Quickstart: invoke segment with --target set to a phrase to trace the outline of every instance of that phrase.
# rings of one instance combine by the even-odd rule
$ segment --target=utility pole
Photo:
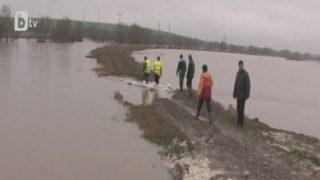
[[[100,22],[100,9],[98,9],[98,22]]]
[[[226,44],[227,42],[227,37],[223,36],[223,38],[222,42]]]
[[[121,18],[122,14],[120,13],[118,13],[119,18],[118,21],[119,25],[121,22]]]
[[[169,20],[169,23],[168,32],[171,33],[171,22]]]
[[[85,17],[85,9],[83,7],[83,16],[82,20],[84,23]]]

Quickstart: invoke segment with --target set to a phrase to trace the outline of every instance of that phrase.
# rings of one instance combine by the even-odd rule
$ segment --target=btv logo
[[[29,18],[28,17],[28,12],[26,11],[18,11],[15,13],[14,26],[15,31],[25,31],[29,28],[28,27],[32,28],[36,28],[37,24],[37,20],[33,20]]]

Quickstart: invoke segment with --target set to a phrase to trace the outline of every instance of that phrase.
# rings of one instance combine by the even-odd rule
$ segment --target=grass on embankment
[[[175,157],[179,158],[183,153],[187,151],[191,151],[193,148],[185,133],[183,132],[176,126],[170,122],[162,118],[156,111],[155,106],[151,105],[133,105],[127,102],[123,102],[123,96],[118,92],[116,92],[114,97],[118,102],[123,104],[128,107],[129,111],[127,121],[136,123],[143,132],[143,137],[151,142],[164,147],[164,150],[159,153],[163,155],[170,158]]]
[[[128,77],[132,77],[136,79],[141,79],[143,75],[143,63],[138,63],[140,62],[135,61],[133,57],[131,57],[132,52],[135,51],[146,49],[151,47],[143,45],[121,45],[115,44],[117,45],[107,45],[97,49],[91,51],[90,56],[97,59],[97,62],[103,66],[95,69],[99,76],[107,76],[111,75],[115,76]]]
[[[192,143],[188,143],[187,137],[185,133],[181,131],[178,127],[172,124],[171,122],[167,121],[160,116],[155,109],[155,107],[151,105],[147,106],[139,105],[141,106],[131,106],[130,108],[128,121],[137,123],[143,131],[143,137],[152,142],[164,147],[164,151],[161,152],[162,155],[172,157],[174,156],[179,157],[183,153],[192,149],[191,144]],[[183,142],[187,142],[186,145],[183,145]]]

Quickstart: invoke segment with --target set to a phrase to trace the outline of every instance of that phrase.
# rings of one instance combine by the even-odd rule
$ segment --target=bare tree
[[[12,31],[13,33],[13,21],[11,17],[11,11],[9,6],[7,5],[3,5],[0,12],[0,40],[1,38],[5,38],[8,40],[11,36]]]
[[[37,28],[35,28],[35,32],[37,39],[38,42],[45,42],[45,41],[48,36],[49,31],[51,27],[51,23],[50,23],[51,21],[49,16],[45,16],[47,17],[41,17],[39,20]]]

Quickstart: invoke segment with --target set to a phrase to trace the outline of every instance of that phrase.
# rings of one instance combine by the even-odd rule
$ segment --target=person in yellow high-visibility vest
[[[157,59],[154,64],[154,70],[153,68],[154,72],[154,79],[157,86],[159,84],[159,80],[162,75],[162,63],[159,56],[158,55]]]
[[[151,70],[151,62],[145,55],[144,59],[145,61],[143,70],[144,74],[144,79],[147,85],[148,83],[149,77]]]

